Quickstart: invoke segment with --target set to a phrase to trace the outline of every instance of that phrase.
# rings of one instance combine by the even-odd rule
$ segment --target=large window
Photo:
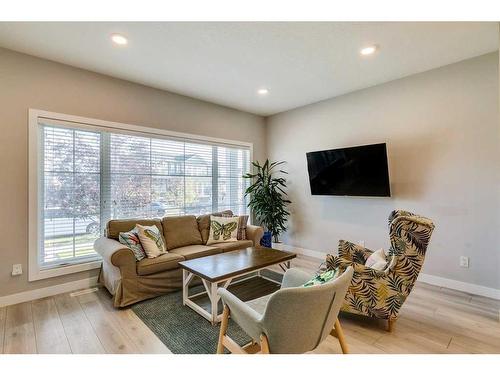
[[[244,192],[249,182],[241,177],[250,168],[250,145],[233,144],[188,138],[153,132],[149,128],[129,130],[130,126],[120,129],[115,123],[113,127],[96,126],[85,122],[64,121],[38,116],[36,120],[37,146],[37,199],[36,232],[37,240],[36,265],[39,274],[45,271],[94,262],[99,259],[93,248],[93,243],[102,233],[107,221],[114,218],[139,218],[189,214],[196,215],[230,209],[236,214],[248,213]],[[67,272],[47,272],[48,277]],[[43,278],[30,272],[30,279]]]

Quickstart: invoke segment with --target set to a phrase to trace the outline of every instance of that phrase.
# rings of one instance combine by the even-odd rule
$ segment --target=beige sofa
[[[166,217],[162,219],[140,219],[110,220],[107,224],[105,236],[98,239],[94,245],[95,250],[102,256],[102,265],[99,280],[109,291],[114,297],[114,307],[123,307],[147,299],[178,290],[182,288],[182,272],[178,265],[180,261],[202,257],[254,246],[260,246],[260,241],[263,235],[263,229],[258,226],[248,225],[246,231],[247,240],[206,245],[208,239],[210,226],[210,215],[203,215],[198,217],[188,216]],[[117,241],[119,233],[132,230],[137,223],[150,226],[156,224],[164,239],[168,253],[152,259],[146,258],[137,262],[132,250]],[[215,214],[232,214],[231,210]]]

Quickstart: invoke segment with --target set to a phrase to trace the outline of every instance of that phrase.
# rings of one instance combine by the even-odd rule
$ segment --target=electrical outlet
[[[469,268],[469,257],[464,256],[460,256],[460,264],[459,262],[460,267],[465,268]]]
[[[12,276],[15,276],[22,275],[23,271],[22,270],[22,264],[14,264],[12,270]]]

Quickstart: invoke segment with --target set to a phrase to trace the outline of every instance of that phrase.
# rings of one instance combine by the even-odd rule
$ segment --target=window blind
[[[39,185],[44,190],[41,194],[40,215],[42,222],[39,263],[45,267],[84,262],[97,256],[93,249],[93,243],[102,233],[106,223],[109,219],[158,217],[189,214],[197,215],[230,209],[236,214],[246,214],[248,210],[244,193],[249,182],[241,176],[249,171],[250,153],[248,148],[222,144],[207,144],[191,140],[136,134],[97,130],[64,125],[41,122],[41,140],[42,164]]]
[[[43,146],[43,168],[41,172],[43,189],[41,210],[43,235],[40,248],[42,252],[39,258],[43,265],[72,263],[76,260],[83,261],[90,257],[96,257],[92,246],[99,229],[100,201],[100,182],[101,178],[100,161],[100,134],[93,132],[52,127],[44,127],[42,132]]]

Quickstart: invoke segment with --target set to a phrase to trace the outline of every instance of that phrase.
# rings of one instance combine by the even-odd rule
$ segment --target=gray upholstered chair
[[[304,283],[311,279],[311,275],[297,269],[293,268],[286,271],[282,284],[281,289],[266,297],[262,305],[262,313],[250,307],[251,301],[247,304],[239,299],[226,289],[219,288],[218,292],[224,303],[224,310],[221,325],[217,353],[223,353],[225,346],[230,352],[242,354],[260,351],[260,353],[302,353],[313,350],[325,339],[331,334],[338,338],[343,352],[347,354],[347,346],[337,316],[344,299],[353,274],[352,268],[347,269],[340,277],[319,285],[303,287]],[[229,316],[253,339],[253,345],[242,348],[226,334]]]

